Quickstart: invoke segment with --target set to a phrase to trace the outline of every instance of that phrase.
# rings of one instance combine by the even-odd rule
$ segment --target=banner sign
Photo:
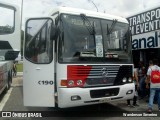
[[[132,16],[127,18],[128,22],[129,22],[130,28],[132,35],[132,48],[133,50],[140,49],[154,48],[159,47],[160,49],[160,7],[158,7],[153,9],[152,9]]]
[[[145,34],[133,35],[132,38],[132,48],[133,50],[137,49],[141,49],[152,48],[159,47],[160,49],[160,31],[152,31],[154,32],[143,33]]]
[[[130,25],[130,29],[132,33],[132,35],[135,35],[144,33],[157,30],[160,29],[160,7],[154,9],[138,14],[137,14],[133,16],[127,18]]]

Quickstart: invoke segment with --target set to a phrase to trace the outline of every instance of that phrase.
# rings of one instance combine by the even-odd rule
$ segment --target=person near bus
[[[153,108],[153,104],[154,98],[156,91],[158,94],[158,108],[160,112],[160,82],[158,79],[159,82],[153,82],[154,77],[153,76],[153,71],[159,71],[160,73],[160,67],[158,65],[158,60],[157,59],[153,61],[153,66],[149,67],[147,73],[146,88],[149,89],[149,82],[150,84],[150,93],[148,107],[147,111],[148,113],[152,113]]]
[[[13,65],[13,76],[16,76],[17,74],[17,69],[16,62],[14,62]]]
[[[149,65],[148,69],[153,66],[153,61],[151,60],[149,61]],[[149,89],[146,89],[146,95],[149,97],[150,93]],[[149,98],[146,100],[146,102],[149,102]],[[146,84],[147,78],[146,76],[145,84]],[[149,86],[150,88],[150,84],[149,82]]]
[[[140,98],[141,99],[142,99],[146,96],[146,92],[145,88],[146,90],[145,86],[146,72],[145,66],[144,65],[142,61],[140,61],[139,64],[138,74],[139,84],[139,92],[138,90]]]
[[[156,91],[154,99],[154,102],[152,103],[156,104],[157,102],[158,96],[158,92]],[[152,66],[153,66],[153,61],[151,59],[149,62],[149,67],[148,68]],[[150,93],[149,89],[146,89],[146,95],[149,97]],[[146,100],[146,102],[149,102],[149,98]],[[145,84],[147,79],[146,77]],[[149,86],[150,88],[150,84],[149,82]]]
[[[131,105],[130,101],[132,100],[127,100],[127,105],[130,107],[140,106],[137,104],[138,91],[137,91],[139,88],[139,83],[138,79],[137,70],[138,69],[134,68],[134,74],[133,81],[135,85],[135,93],[133,99],[133,105]]]

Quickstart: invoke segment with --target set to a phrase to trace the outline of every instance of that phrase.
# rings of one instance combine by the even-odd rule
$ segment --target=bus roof
[[[97,12],[89,10],[75,8],[67,7],[58,7],[56,8],[52,11],[50,15],[52,16],[53,14],[58,12],[61,13],[76,14],[76,15],[83,14],[87,15],[87,16],[100,18],[112,20],[116,19],[120,22],[128,23],[128,20],[127,22],[126,18],[121,17],[117,16],[104,13],[100,12]]]
[[[4,2],[0,1],[0,7],[2,7],[15,10],[19,7],[17,5]]]

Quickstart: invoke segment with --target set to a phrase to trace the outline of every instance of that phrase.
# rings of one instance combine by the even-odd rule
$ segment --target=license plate
[[[102,99],[98,102],[104,103],[107,102],[111,100],[111,98],[104,98],[106,99]]]

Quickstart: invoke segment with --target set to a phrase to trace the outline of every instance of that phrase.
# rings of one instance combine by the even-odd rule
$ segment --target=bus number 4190
[[[50,80],[51,81],[45,80],[42,80],[38,81],[38,84],[41,85],[53,85],[54,83],[54,82]]]

